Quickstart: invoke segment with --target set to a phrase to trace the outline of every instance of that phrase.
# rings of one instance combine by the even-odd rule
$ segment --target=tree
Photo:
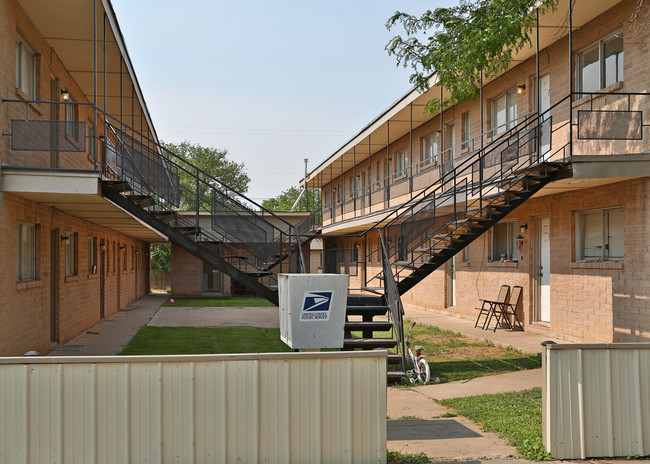
[[[419,17],[398,11],[387,21],[386,26],[389,30],[397,24],[401,24],[407,37],[396,36],[385,46],[388,53],[396,57],[397,65],[410,66],[414,69],[409,81],[422,91],[428,90],[431,76],[435,73],[439,82],[452,94],[448,101],[441,102],[435,98],[426,106],[429,111],[434,112],[443,107],[477,97],[481,84],[481,75],[485,78],[493,77],[508,69],[512,60],[512,56],[526,45],[532,45],[530,34],[535,25],[535,16],[531,14],[538,0],[462,0],[459,6],[429,10]],[[539,8],[541,13],[548,8],[555,8],[558,0],[543,0]],[[425,41],[417,38],[417,34],[426,34],[430,31],[434,31]]]
[[[166,273],[171,272],[171,244],[164,244],[152,243],[150,249],[151,247],[150,259],[151,271],[155,272]]]
[[[267,209],[273,211],[290,211],[297,198],[299,197],[301,190],[296,187],[290,187],[275,197],[263,201],[262,206]],[[307,190],[296,207],[295,211],[320,211],[321,207],[321,189],[309,188]]]
[[[181,189],[181,210],[191,205],[195,205],[196,199],[197,175],[200,180],[199,184],[199,195],[200,201],[211,201],[209,196],[213,188],[227,194],[232,194],[222,185],[224,184],[233,190],[243,193],[247,192],[250,179],[246,172],[245,163],[237,163],[227,158],[228,153],[227,149],[218,149],[210,146],[206,147],[196,144],[192,144],[187,140],[177,144],[173,143],[162,143],[165,148],[182,159],[175,158],[172,160],[180,166],[179,174]],[[198,172],[196,168],[200,169],[203,173]]]

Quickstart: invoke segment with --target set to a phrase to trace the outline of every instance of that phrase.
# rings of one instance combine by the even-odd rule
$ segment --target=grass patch
[[[422,324],[418,324],[413,329],[411,333],[412,346],[419,345],[423,347],[425,359],[429,362],[432,378],[439,377],[442,383],[484,376],[516,371],[541,368],[541,361],[536,355],[523,353],[513,348],[497,346],[489,340],[481,341],[466,337],[459,333]],[[388,332],[375,332],[376,337],[393,338],[392,330]],[[404,324],[404,333],[406,337],[411,321],[406,320]],[[353,336],[361,337],[361,332],[352,332]]]
[[[280,329],[225,327],[161,327],[143,326],[122,351],[120,355],[160,355],[183,354],[219,354],[242,353],[288,352],[294,351],[280,340]]]
[[[169,300],[160,306],[204,307],[230,307],[239,306],[248,307],[275,306],[270,302],[264,298],[256,297],[212,297],[208,298],[194,297],[173,297],[174,301],[174,304],[169,303]]]
[[[554,459],[546,451],[542,443],[541,407],[542,399],[541,388],[535,388],[530,390],[500,394],[489,394],[463,398],[459,398],[437,401],[442,405],[456,410],[459,414],[467,417],[481,426],[483,430],[496,432],[507,439],[508,443],[517,447],[518,452],[527,459],[541,461]]]
[[[422,452],[417,454],[407,453],[403,453],[399,451],[390,451],[390,449],[387,453],[387,464],[427,464],[429,460],[425,453]]]

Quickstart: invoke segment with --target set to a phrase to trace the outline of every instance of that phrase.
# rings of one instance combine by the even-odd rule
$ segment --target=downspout
[[[304,160],[305,165],[305,169],[304,182],[303,188],[298,197],[294,203],[290,211],[293,212],[297,206],[302,197],[306,191],[307,185],[307,178],[308,172],[307,174],[308,167],[307,169],[308,164],[308,160],[306,157]]]

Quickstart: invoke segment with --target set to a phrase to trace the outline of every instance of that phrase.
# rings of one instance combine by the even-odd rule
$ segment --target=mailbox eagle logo
[[[300,320],[303,321],[329,321],[331,305],[334,291],[306,291],[304,294]]]

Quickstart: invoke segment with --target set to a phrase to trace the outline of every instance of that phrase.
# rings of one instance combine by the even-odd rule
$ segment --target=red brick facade
[[[524,287],[523,317],[526,330],[539,331],[568,339],[587,339],[605,342],[650,341],[650,292],[648,262],[650,255],[648,177],[592,179],[590,185],[581,180],[565,182],[559,190],[551,185],[511,213],[503,221],[516,221],[517,226],[526,225],[518,262],[494,262],[491,249],[493,231],[484,234],[456,256],[455,305],[450,302],[451,282],[450,261],[401,297],[408,317],[409,308],[448,312],[463,318],[476,319],[479,298],[495,297],[501,284]],[[421,106],[406,107],[398,113],[397,105],[389,110],[401,115],[376,129],[364,129],[357,138],[359,151],[383,136],[384,148],[373,150],[371,158],[355,155],[356,166],[329,181],[329,164],[323,163],[324,234],[356,233],[370,226],[392,208],[405,202],[438,179],[438,169],[423,163],[423,137],[435,131],[449,135],[448,126],[455,126],[455,140],[442,142],[444,148],[461,143],[465,114],[469,112],[470,138],[492,127],[491,101],[510,90],[516,99],[518,116],[524,115],[536,109],[536,60],[534,55],[484,86],[483,127],[481,131],[480,101],[469,101],[444,110],[442,119],[439,114],[422,123],[418,112],[412,129],[386,146],[387,128],[397,132],[410,115],[422,110]],[[636,2],[626,0],[616,4],[575,31],[573,39],[574,56],[585,48],[618,32],[624,40],[624,78],[601,92],[646,92],[648,80],[646,68],[649,31],[630,22]],[[624,259],[600,262],[586,262],[577,258],[578,218],[581,211],[622,207],[624,216]],[[565,101],[553,113],[553,152],[569,141],[569,105],[566,96],[570,93],[568,39],[566,35],[539,52],[540,77],[550,75],[550,105]],[[537,246],[539,239],[539,219],[545,217],[550,219],[551,289],[549,323],[539,323]],[[380,272],[380,253],[368,254],[378,249],[378,234],[372,232],[362,239],[325,238],[325,249],[350,248],[350,240],[357,241],[366,253],[359,258],[359,277],[351,277],[351,288],[361,289],[365,284],[364,271],[369,278]],[[624,155],[648,152],[647,135],[641,140],[578,140],[573,133],[573,155]],[[578,97],[573,104],[573,118],[579,110],[608,106],[625,110],[628,101],[613,94],[592,99]],[[405,148],[410,160],[406,175],[397,177],[396,154]],[[648,110],[650,98],[632,97],[630,105],[636,110]],[[356,197],[349,193],[353,177],[367,180]],[[456,159],[476,148],[457,146]],[[343,165],[334,155],[328,162],[335,168]],[[337,153],[349,163],[352,150]],[[524,85],[526,90],[521,94],[514,94],[515,87]],[[338,201],[340,189],[346,190],[344,202]]]

